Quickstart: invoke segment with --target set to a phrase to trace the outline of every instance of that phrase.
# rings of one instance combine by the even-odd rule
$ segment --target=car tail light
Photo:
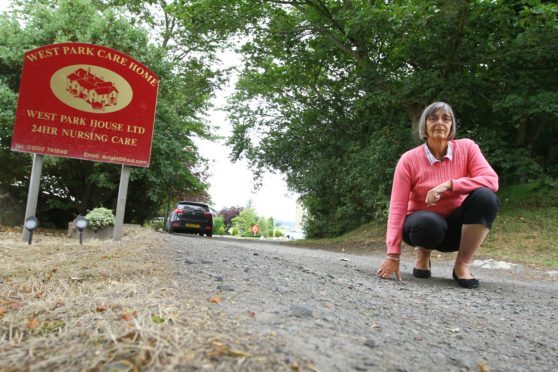
[[[211,213],[209,212],[205,212],[203,213],[204,217],[210,217],[211,215]]]
[[[212,228],[212,226],[206,226],[205,229],[207,230],[211,230]]]
[[[185,212],[181,209],[178,209],[178,208],[173,211],[178,215],[184,214],[182,213]]]

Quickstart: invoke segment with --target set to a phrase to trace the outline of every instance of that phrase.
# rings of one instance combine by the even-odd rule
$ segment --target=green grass
[[[485,243],[479,251],[479,255],[490,258],[520,262],[545,267],[558,267],[558,190],[550,188],[542,188],[537,182],[506,188],[499,193],[501,204],[501,210]]]
[[[526,264],[548,268],[558,268],[558,188],[550,186],[543,187],[540,183],[533,182],[528,184],[518,185],[502,189],[498,193],[501,203],[501,209],[487,239],[477,253],[476,259],[493,259]],[[344,247],[348,250],[363,252],[379,251],[385,249],[385,223],[372,222],[339,237],[324,239],[310,239],[299,241],[293,244],[319,248],[323,247],[340,250]]]

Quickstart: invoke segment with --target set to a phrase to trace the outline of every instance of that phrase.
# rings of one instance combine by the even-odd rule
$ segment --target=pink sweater
[[[496,192],[498,188],[498,177],[482,154],[477,144],[469,139],[451,140],[453,148],[453,160],[446,159],[442,162],[437,162],[431,165],[428,160],[423,145],[417,147],[403,154],[396,166],[392,189],[386,239],[387,253],[400,253],[404,221],[407,215],[419,210],[429,210],[440,214],[446,217],[459,207],[468,194],[479,187],[486,187]],[[449,180],[453,181],[453,190],[443,193],[440,201],[434,206],[428,208],[425,202],[427,191]]]

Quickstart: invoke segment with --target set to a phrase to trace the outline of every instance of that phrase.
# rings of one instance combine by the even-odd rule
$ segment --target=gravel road
[[[461,289],[451,278],[451,263],[433,263],[433,277],[426,280],[412,277],[413,257],[402,257],[402,282],[380,280],[374,273],[383,256],[355,255],[292,247],[282,244],[219,238],[204,238],[185,235],[174,235],[167,238],[175,265],[177,281],[190,301],[206,302],[212,317],[222,325],[223,333],[234,332],[236,336],[251,340],[251,362],[239,369],[261,370],[268,369],[270,365],[258,364],[258,356],[274,361],[273,370],[367,371],[558,371],[558,281],[526,268],[520,272],[475,268],[474,273],[481,281],[481,288],[474,290]]]

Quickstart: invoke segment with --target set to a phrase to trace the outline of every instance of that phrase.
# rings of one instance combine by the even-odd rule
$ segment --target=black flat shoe
[[[413,276],[417,278],[423,278],[423,279],[432,277],[431,276],[431,270],[429,269],[421,269],[413,268]],[[429,266],[431,269],[431,262],[429,259]]]
[[[464,288],[470,289],[474,288],[478,288],[480,284],[479,280],[475,278],[467,279],[459,279],[455,273],[455,270],[453,270],[452,274],[455,281],[457,281],[458,285],[459,285]]]

